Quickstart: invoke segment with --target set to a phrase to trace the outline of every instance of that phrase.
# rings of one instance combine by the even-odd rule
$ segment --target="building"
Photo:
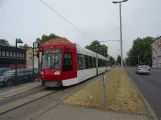
[[[154,41],[152,44],[152,67],[161,67],[161,36],[156,39]]]
[[[26,68],[26,50],[23,48],[18,48],[20,47],[16,48],[15,46],[6,45],[2,44],[0,44],[0,68],[7,67],[13,69],[15,68],[16,58],[15,60],[16,56],[16,51],[17,53],[17,68],[19,69]]]

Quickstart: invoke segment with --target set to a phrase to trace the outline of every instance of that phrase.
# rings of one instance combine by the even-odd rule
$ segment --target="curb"
[[[141,99],[146,107],[146,115],[148,119],[149,120],[159,120],[151,107],[147,101],[141,93],[135,84],[133,80],[129,74],[129,73],[124,67],[124,69],[128,75],[129,78],[133,85],[137,91],[139,95],[141,98]]]

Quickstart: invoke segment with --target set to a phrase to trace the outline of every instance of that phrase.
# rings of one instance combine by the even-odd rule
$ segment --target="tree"
[[[133,43],[132,47],[128,52],[127,54],[129,63],[130,65],[134,65],[142,63],[149,64],[149,61],[153,60],[152,59],[152,49],[151,45],[153,42],[153,40],[154,38],[147,36],[149,37],[142,38],[138,38],[133,41]],[[138,59],[139,57],[139,61],[138,63]]]
[[[42,35],[42,37],[41,38],[37,38],[36,41],[40,41],[40,45],[41,44],[48,41],[49,40],[53,39],[54,38],[61,38],[61,37],[56,35],[52,33],[49,35],[44,35],[46,34]]]
[[[125,58],[125,60],[124,60],[126,65],[129,65],[129,58]]]
[[[110,61],[113,66],[115,63],[115,59],[111,56],[109,56]]]
[[[91,42],[91,44],[84,47],[92,51],[102,55],[106,57],[108,57],[107,51],[108,47],[105,45],[103,44],[102,46],[98,40],[93,40],[95,41]]]
[[[117,64],[121,64],[121,56],[119,54],[116,61]]]
[[[0,44],[2,44],[9,45],[9,44],[8,40],[2,39],[0,39]]]

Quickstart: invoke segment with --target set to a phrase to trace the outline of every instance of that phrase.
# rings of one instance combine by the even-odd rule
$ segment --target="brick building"
[[[161,67],[161,36],[157,38],[156,38],[152,44],[152,67]]]
[[[18,69],[26,68],[26,50],[23,48],[19,48],[19,46],[16,50],[16,48],[17,47],[8,45],[0,44],[0,68],[8,67],[9,68],[13,69],[15,68],[15,64],[16,52],[17,51],[17,65]]]

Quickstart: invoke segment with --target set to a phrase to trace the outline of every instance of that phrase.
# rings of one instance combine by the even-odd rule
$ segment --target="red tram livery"
[[[110,69],[109,64],[109,59],[93,52],[78,45],[74,44],[56,44],[52,45],[42,45],[41,48],[42,53],[41,62],[41,71],[40,76],[42,83],[43,86],[47,87],[51,87],[68,86],[76,84],[88,79],[92,77],[102,73]]]

